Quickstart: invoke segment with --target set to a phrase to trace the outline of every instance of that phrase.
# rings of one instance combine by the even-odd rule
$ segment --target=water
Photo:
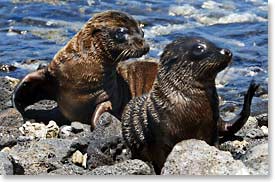
[[[226,100],[233,100],[240,104],[243,101],[241,95],[245,92],[251,80],[254,79],[261,84],[262,87],[267,90],[268,80],[268,7],[267,0],[229,0],[225,1],[219,0],[212,1],[194,0],[140,0],[136,1],[118,0],[114,1],[104,0],[82,0],[84,1],[72,0],[67,1],[61,0],[0,0],[0,64],[12,64],[20,68],[15,71],[7,73],[0,72],[0,76],[10,76],[21,78],[27,73],[36,69],[39,63],[28,65],[22,62],[32,59],[38,59],[48,63],[55,54],[82,26],[94,13],[100,12],[111,9],[126,11],[144,24],[145,36],[151,45],[151,49],[148,55],[158,59],[165,45],[180,36],[187,35],[197,35],[202,36],[214,42],[220,46],[228,48],[233,51],[234,57],[233,62],[230,68],[224,73],[219,74],[217,81],[218,90],[221,96]]]

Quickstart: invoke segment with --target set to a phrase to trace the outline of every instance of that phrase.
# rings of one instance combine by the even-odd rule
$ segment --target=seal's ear
[[[48,74],[46,70],[46,68],[44,68],[31,73],[25,76],[16,87],[13,93],[12,98],[13,107],[15,107],[24,117],[25,108],[30,105],[40,100],[47,99],[54,99],[52,95],[55,95],[53,90],[54,86],[52,84],[52,80]]]

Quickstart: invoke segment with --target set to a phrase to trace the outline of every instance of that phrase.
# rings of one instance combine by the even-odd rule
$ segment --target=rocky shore
[[[51,121],[48,123],[41,123],[30,120],[24,120],[18,111],[12,108],[11,99],[11,94],[18,80],[10,77],[0,77],[0,169],[0,174],[3,175],[154,175],[155,173],[150,163],[135,159],[131,159],[131,153],[125,144],[122,138],[120,121],[108,113],[104,113],[101,117],[98,125],[93,132],[90,132],[90,126],[79,122],[73,122],[69,124],[58,125],[58,121]],[[177,144],[169,155],[161,173],[163,175],[269,175],[268,130],[268,124],[267,103],[257,102],[251,107],[253,107],[251,116],[245,126],[238,132],[234,138],[222,139],[218,148],[210,146],[203,141],[193,139],[189,140],[185,140]],[[51,102],[42,102],[34,107],[52,108],[55,104]],[[222,113],[226,115],[231,113]]]

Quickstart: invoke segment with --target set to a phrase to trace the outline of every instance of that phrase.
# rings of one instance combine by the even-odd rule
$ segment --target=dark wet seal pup
[[[219,48],[208,40],[198,37],[183,37],[173,42],[166,46],[160,60],[159,72],[150,93],[133,99],[127,104],[122,116],[122,124],[123,136],[131,150],[134,158],[138,158],[147,161],[151,161],[155,168],[157,174],[159,174],[168,155],[175,144],[185,139],[189,139],[193,138],[203,140],[212,146],[218,143],[218,132],[221,135],[229,135],[234,133],[240,129],[246,121],[250,114],[250,107],[252,98],[258,86],[252,82],[245,96],[243,110],[236,118],[228,122],[223,121],[219,115],[219,102],[215,84],[215,79],[217,74],[228,66],[232,58],[232,54],[229,50]]]
[[[121,115],[122,109],[130,99],[131,95],[129,89],[128,83],[116,72],[118,63],[127,59],[140,57],[149,51],[149,46],[144,39],[144,33],[135,19],[129,15],[125,13],[117,11],[107,11],[102,13],[97,14],[87,22],[81,30],[58,52],[48,66],[35,72],[31,73],[24,77],[15,90],[13,96],[13,104],[24,116],[26,107],[40,100],[45,99],[53,100],[57,101],[60,112],[70,121],[79,121],[87,123],[91,123],[94,128],[98,118],[105,111],[109,111],[119,118]]]

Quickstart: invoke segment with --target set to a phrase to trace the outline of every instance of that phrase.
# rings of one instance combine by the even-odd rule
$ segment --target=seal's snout
[[[228,49],[221,49],[220,52],[221,54],[229,57],[232,57],[232,52]]]

